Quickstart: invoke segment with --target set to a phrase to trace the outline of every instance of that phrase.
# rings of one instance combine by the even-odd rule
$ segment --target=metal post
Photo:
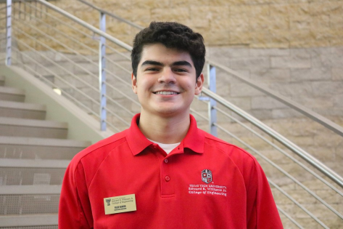
[[[217,112],[215,108],[214,108],[216,105],[216,101],[214,100],[215,99],[209,98],[208,108],[209,116],[209,123],[210,133],[215,136],[217,136],[217,127],[214,125],[217,121]],[[208,77],[208,82],[209,90],[215,93],[216,93],[216,68],[213,66],[209,64],[207,65]]]
[[[6,65],[10,66],[11,64],[11,56],[12,52],[11,52],[12,34],[12,19],[11,21],[12,13],[12,0],[7,0],[7,11],[6,30],[6,37],[7,41],[6,50]]]
[[[105,60],[106,52],[106,45],[105,47],[106,39],[102,36],[100,36],[99,53],[99,74],[100,104],[100,127],[101,131],[105,131],[106,129],[106,115],[107,117],[106,110],[106,83],[105,85],[106,79],[106,74],[105,70],[106,66],[106,58]],[[101,12],[100,13],[100,30],[104,32],[106,32],[106,15]]]

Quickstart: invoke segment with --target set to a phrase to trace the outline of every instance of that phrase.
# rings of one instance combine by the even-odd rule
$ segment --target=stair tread
[[[25,91],[22,89],[10,87],[4,86],[0,86],[0,93],[13,94],[25,95]]]
[[[46,106],[41,104],[37,104],[31,103],[20,102],[8,101],[0,100],[0,108],[11,108],[15,109],[30,110],[46,111]]]
[[[28,137],[4,136],[0,136],[0,144],[21,145],[43,146],[51,146],[72,147],[86,147],[90,145],[91,144],[89,141],[85,141],[68,139],[64,139],[46,138],[36,138]]]
[[[68,128],[68,124],[64,122],[53,121],[49,120],[42,120],[30,119],[12,118],[4,117],[0,117],[0,125],[4,125],[23,126],[44,127],[57,128],[63,128],[67,129]]]
[[[24,194],[28,195],[33,194],[42,194],[47,195],[52,194],[50,195],[56,194],[60,194],[61,189],[61,185],[3,185],[1,186],[0,187],[0,195],[20,195]]]
[[[4,226],[8,227],[15,226],[26,226],[53,225],[57,225],[58,221],[58,214],[32,214],[28,215],[1,215],[0,218],[0,226]]]
[[[0,167],[20,168],[57,168],[66,169],[70,162],[70,160],[66,160],[44,159],[12,159],[2,158],[0,161]]]

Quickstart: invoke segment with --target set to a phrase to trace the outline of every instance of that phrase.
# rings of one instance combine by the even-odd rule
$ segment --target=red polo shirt
[[[190,115],[190,127],[188,133],[179,146],[167,155],[159,146],[151,142],[142,134],[137,125],[139,118],[139,114],[133,118],[130,128],[101,141],[82,151],[73,158],[66,172],[62,187],[59,210],[59,228],[112,228],[135,229],[139,228],[158,229],[204,229],[223,228],[238,229],[248,228],[275,229],[283,228],[273,199],[269,185],[263,171],[255,158],[245,151],[221,140],[197,128],[195,118]],[[121,196],[135,193],[137,211],[105,215],[104,198]]]

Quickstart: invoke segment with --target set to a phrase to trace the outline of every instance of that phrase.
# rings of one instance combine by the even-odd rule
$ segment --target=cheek
[[[137,84],[136,89],[138,93],[144,93],[149,92],[153,84],[150,81],[150,80],[145,79],[141,79],[141,80],[137,82]]]
[[[184,88],[188,90],[193,89],[194,89],[196,84],[194,80],[191,80],[186,78],[182,79],[182,78],[178,80],[179,85]]]
[[[187,86],[187,90],[191,91],[195,91],[197,86],[196,86],[195,82],[189,82]]]

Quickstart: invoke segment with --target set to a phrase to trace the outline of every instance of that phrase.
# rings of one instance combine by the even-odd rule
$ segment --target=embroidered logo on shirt
[[[208,169],[206,169],[202,171],[201,175],[202,181],[206,183],[207,184],[211,183],[213,179],[212,172]]]

